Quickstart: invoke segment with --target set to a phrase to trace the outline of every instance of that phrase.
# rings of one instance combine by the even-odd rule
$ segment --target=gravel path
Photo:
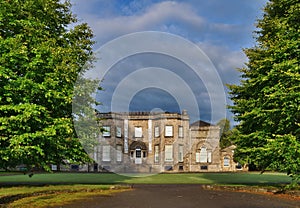
[[[99,196],[87,199],[87,200],[74,203],[66,206],[61,206],[64,208],[104,208],[108,207],[117,208],[196,208],[273,208],[300,208],[300,201],[280,199],[275,197],[256,194],[236,192],[207,190],[203,189],[201,185],[134,185],[133,190],[124,192],[111,196]]]

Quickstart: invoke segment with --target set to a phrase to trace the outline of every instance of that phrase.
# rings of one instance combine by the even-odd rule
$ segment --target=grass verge
[[[64,205],[79,200],[86,199],[93,196],[108,196],[118,192],[129,190],[129,187],[125,186],[98,185],[97,185],[57,185],[53,186],[40,186],[42,187],[34,186],[10,187],[5,187],[0,189],[0,203],[4,206],[9,208],[18,207],[27,208],[35,207],[39,208],[46,207],[51,207]]]

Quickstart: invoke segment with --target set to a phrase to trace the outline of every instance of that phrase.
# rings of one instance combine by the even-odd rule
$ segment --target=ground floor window
[[[178,162],[183,162],[183,160],[184,150],[183,145],[179,145],[178,154]]]
[[[154,150],[154,162],[157,163],[159,162],[159,145],[155,145]]]
[[[165,145],[165,161],[173,161],[173,145]]]
[[[116,158],[117,162],[121,162],[122,160],[122,146],[121,145],[117,145],[116,150]]]
[[[108,145],[104,145],[103,148],[102,157],[102,161],[110,161],[110,146]]]
[[[211,163],[212,161],[212,154],[211,150],[207,150],[207,148],[205,147],[201,147],[201,149],[199,150],[197,150],[196,155],[196,162],[199,163]]]
[[[230,158],[227,156],[224,157],[223,166],[225,167],[229,167],[230,163]]]

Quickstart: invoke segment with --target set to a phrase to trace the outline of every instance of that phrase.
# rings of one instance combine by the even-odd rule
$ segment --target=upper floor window
[[[110,137],[111,135],[111,131],[110,126],[104,126],[102,127],[104,131],[103,131],[102,135],[105,137]]]
[[[168,137],[172,137],[173,135],[173,126],[169,125],[165,126],[165,136]]]
[[[154,137],[156,137],[156,138],[160,136],[159,127],[160,126],[156,126],[154,129]]]
[[[122,135],[122,131],[121,127],[116,127],[116,137],[121,137]]]
[[[179,138],[183,138],[184,134],[183,130],[183,126],[179,126],[178,129],[178,136]]]
[[[135,127],[135,136],[134,134],[135,138],[141,138],[142,136],[142,127]]]

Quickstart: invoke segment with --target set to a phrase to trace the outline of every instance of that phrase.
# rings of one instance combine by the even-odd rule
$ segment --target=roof
[[[195,122],[190,125],[190,127],[198,127],[211,126],[215,126],[209,123],[204,121],[199,120]]]

